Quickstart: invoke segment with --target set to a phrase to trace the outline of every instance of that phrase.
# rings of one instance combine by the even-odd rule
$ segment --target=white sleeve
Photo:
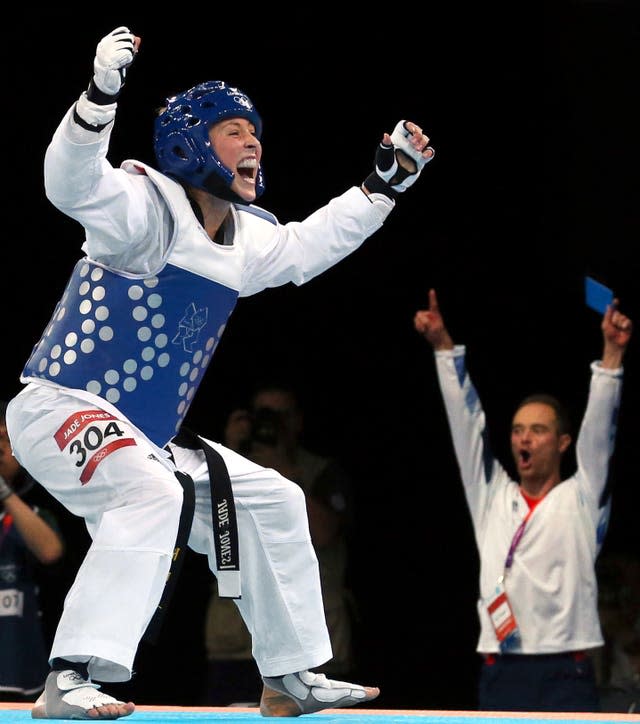
[[[111,165],[106,157],[113,124],[109,124],[102,132],[96,133],[84,129],[73,121],[73,107],[71,107],[58,127],[45,153],[44,172],[45,191],[48,199],[59,210],[82,225],[86,232],[85,251],[94,259],[108,265],[133,272],[144,272],[149,270],[140,266],[140,259],[146,258],[151,267],[157,266],[164,252],[171,228],[170,215],[166,204],[155,187],[146,177],[133,175]],[[156,257],[150,263],[149,256]]]
[[[479,398],[465,366],[465,347],[457,344],[453,350],[441,350],[435,352],[436,370],[449,424],[453,444],[468,505],[476,528],[488,497],[490,485],[497,477],[506,475],[505,471],[493,455],[488,442],[485,415]]]
[[[367,197],[359,187],[353,187],[335,198],[302,221],[277,225],[269,243],[256,250],[244,271],[241,296],[248,296],[269,287],[275,287],[290,282],[301,285],[328,269],[354,251],[370,236],[380,228],[395,204],[378,193]]]
[[[613,452],[617,427],[617,420],[622,386],[623,368],[613,369],[603,368],[597,360],[591,363],[592,372],[588,400],[576,443],[577,472],[576,476],[580,483],[584,485],[584,492],[590,496],[595,510],[599,505],[600,497],[606,485],[610,458]]]

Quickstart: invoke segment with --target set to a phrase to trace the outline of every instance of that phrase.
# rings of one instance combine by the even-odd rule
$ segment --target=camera
[[[282,434],[284,427],[284,420],[282,414],[278,411],[271,408],[262,407],[256,410],[252,417],[250,441],[260,443],[272,447],[277,446]]]

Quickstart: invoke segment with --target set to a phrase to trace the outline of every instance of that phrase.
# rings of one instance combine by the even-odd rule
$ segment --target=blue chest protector
[[[88,391],[114,405],[156,444],[162,447],[178,432],[236,303],[239,293],[221,284],[167,263],[156,276],[141,278],[116,273],[85,258],[77,263],[66,288],[43,335],[35,347],[23,371],[25,377],[46,379],[66,387]]]

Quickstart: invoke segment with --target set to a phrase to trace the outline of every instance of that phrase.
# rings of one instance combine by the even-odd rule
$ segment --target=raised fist
[[[433,157],[435,153],[434,149],[428,145],[429,139],[416,124],[403,120],[397,124],[391,136],[386,134],[376,150],[375,161],[375,170],[366,180],[364,184],[368,191],[382,193],[393,199],[397,198],[397,194],[406,191],[418,178],[423,168]]]
[[[120,26],[101,39],[97,46],[94,62],[94,70],[93,83],[97,89],[106,95],[113,97],[119,94],[124,83],[127,69],[134,60],[139,41],[126,26]]]

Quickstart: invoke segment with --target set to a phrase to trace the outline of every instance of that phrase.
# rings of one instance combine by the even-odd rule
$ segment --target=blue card
[[[597,312],[604,314],[608,305],[612,303],[614,296],[611,289],[592,278],[587,276],[585,279],[585,299],[587,306]]]

